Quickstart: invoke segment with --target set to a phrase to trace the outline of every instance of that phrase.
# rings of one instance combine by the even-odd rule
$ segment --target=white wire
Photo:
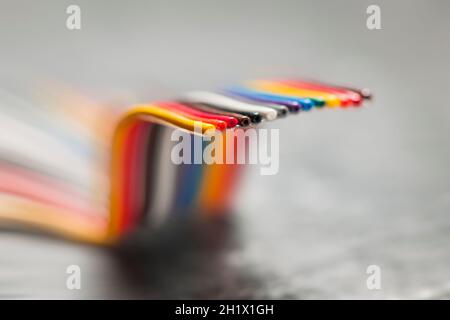
[[[273,120],[277,118],[277,111],[271,108],[263,106],[256,104],[244,102],[219,94],[211,92],[203,91],[194,91],[190,92],[183,96],[183,100],[193,103],[202,103],[222,108],[232,112],[255,112],[261,114],[265,120]]]

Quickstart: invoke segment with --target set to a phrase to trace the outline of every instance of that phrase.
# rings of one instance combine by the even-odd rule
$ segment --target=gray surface
[[[105,1],[81,1],[84,28],[77,33],[64,29],[66,1],[19,2],[2,0],[0,14],[0,82],[10,85],[47,76],[98,90],[129,90],[147,98],[159,98],[192,88],[212,88],[254,77],[301,75],[371,87],[377,97],[372,106],[356,111],[318,111],[274,123],[281,131],[281,167],[278,175],[265,178],[251,171],[240,195],[240,200],[232,220],[210,225],[177,226],[162,235],[131,241],[116,251],[86,246],[30,234],[7,232],[0,233],[0,298],[222,298],[450,298],[450,148],[450,111],[447,98],[449,80],[450,32],[449,3],[445,1],[376,1],[382,8],[382,31],[368,31],[365,26],[365,8],[374,1],[251,1],[192,1],[131,2],[127,5]],[[68,264],[80,264],[83,276],[82,291],[70,291],[65,288],[65,269]],[[377,263],[382,269],[382,291],[369,291],[366,287],[366,266]]]

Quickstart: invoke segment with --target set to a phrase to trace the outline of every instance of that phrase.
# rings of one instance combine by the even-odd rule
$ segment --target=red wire
[[[175,110],[181,113],[203,122],[213,124],[217,129],[222,130],[235,127],[238,123],[238,120],[236,118],[228,116],[215,114],[204,112],[200,110],[192,108],[183,104],[174,102],[158,102],[157,105],[165,107],[169,109]]]
[[[127,136],[123,154],[124,160],[123,174],[122,193],[123,199],[121,212],[123,212],[121,228],[122,233],[128,231],[136,222],[140,213],[139,202],[140,200],[139,193],[142,187],[139,183],[139,179],[142,174],[143,164],[141,164],[143,156],[142,152],[145,152],[141,148],[146,138],[146,134],[148,133],[148,124],[144,122],[139,121],[130,128]]]
[[[76,214],[91,218],[96,221],[97,212],[89,208],[88,202],[84,205],[80,204],[83,200],[77,197],[75,193],[61,184],[50,180],[45,177],[41,176],[34,172],[29,172],[20,169],[2,165],[0,168],[0,192],[3,192],[13,194],[40,202],[55,206],[61,208],[70,210],[70,212]]]
[[[342,106],[347,106],[351,104],[357,106],[361,104],[363,99],[359,93],[353,91],[340,88],[333,87],[318,83],[314,83],[300,80],[287,80],[282,82],[290,85],[312,90],[317,90],[326,92],[337,95],[342,102]]]

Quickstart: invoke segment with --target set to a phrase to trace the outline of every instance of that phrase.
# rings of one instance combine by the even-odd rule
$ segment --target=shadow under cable
[[[177,216],[158,230],[151,232],[144,229],[135,231],[132,236],[126,239],[118,246],[111,249],[110,253],[114,261],[115,274],[122,285],[118,290],[126,290],[123,295],[129,298],[166,299],[190,298],[194,299],[251,298],[255,296],[262,282],[250,271],[233,262],[233,253],[241,247],[233,215],[228,213],[222,216],[211,218],[188,218]]]

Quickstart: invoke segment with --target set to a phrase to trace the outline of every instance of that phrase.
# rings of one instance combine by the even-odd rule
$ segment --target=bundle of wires
[[[203,150],[208,146],[199,136],[210,130],[222,134],[221,145],[224,154],[231,152],[237,153],[239,146],[235,143],[226,143],[235,138],[236,129],[254,127],[261,123],[319,108],[346,108],[357,107],[372,96],[369,91],[301,80],[258,80],[216,91],[200,91],[188,92],[175,100],[133,105],[113,123],[102,118],[103,127],[109,127],[108,134],[85,130],[84,134],[91,136],[89,150],[69,148],[71,153],[68,158],[84,156],[80,161],[95,162],[88,171],[94,173],[85,181],[73,181],[67,177],[80,177],[80,172],[68,172],[63,180],[54,172],[50,173],[28,166],[29,159],[38,151],[29,151],[28,158],[12,157],[10,152],[2,152],[0,139],[0,222],[17,225],[37,227],[69,238],[98,243],[114,243],[141,225],[157,227],[172,215],[202,214],[215,215],[228,211],[244,166],[235,163],[209,164],[192,162],[178,165],[170,161],[174,143],[170,138],[174,130],[181,129],[191,138],[191,157],[195,157],[196,146]],[[61,140],[48,133],[54,125],[40,119],[30,131],[42,134],[40,126],[47,132],[46,140],[57,139],[51,143],[64,144],[68,139]],[[66,132],[72,142],[79,138],[80,130],[70,130],[72,126],[67,126]],[[55,116],[60,120],[76,117],[73,111]],[[109,165],[98,161],[98,154],[107,155]],[[46,109],[54,116],[61,112],[56,109]],[[107,115],[111,110],[105,109]]]

